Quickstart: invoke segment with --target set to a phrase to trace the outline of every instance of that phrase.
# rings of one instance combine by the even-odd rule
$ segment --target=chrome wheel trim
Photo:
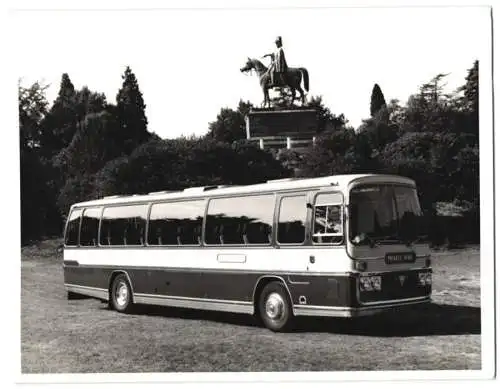
[[[284,315],[285,311],[285,302],[283,298],[279,293],[273,292],[268,295],[266,299],[265,306],[265,313],[270,319],[274,321],[278,321],[282,319]]]
[[[120,281],[116,288],[116,302],[118,306],[122,307],[126,305],[129,299],[129,291],[128,287],[125,282],[121,281]]]

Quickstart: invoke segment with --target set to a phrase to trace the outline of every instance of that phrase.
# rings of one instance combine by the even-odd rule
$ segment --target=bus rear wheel
[[[266,285],[262,291],[259,298],[259,313],[263,323],[270,330],[277,332],[283,332],[288,330],[291,328],[293,320],[293,314],[291,304],[286,290],[282,283],[274,281]]]
[[[132,302],[132,290],[127,278],[124,274],[120,274],[114,278],[111,286],[110,297],[110,302],[111,308],[119,312],[125,313],[129,313],[131,311],[133,303]]]

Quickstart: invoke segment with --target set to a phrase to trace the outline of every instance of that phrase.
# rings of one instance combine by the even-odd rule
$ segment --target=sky
[[[92,90],[105,93],[108,101],[114,103],[125,67],[129,65],[136,76],[145,101],[149,130],[164,138],[172,138],[182,135],[201,135],[207,132],[209,122],[213,121],[222,107],[235,108],[240,99],[259,105],[263,98],[256,75],[239,72],[248,57],[259,58],[275,49],[274,41],[277,35],[282,36],[288,66],[307,68],[310,76],[309,97],[321,95],[325,104],[336,114],[344,114],[352,126],[357,127],[369,114],[370,95],[374,84],[379,83],[387,101],[398,98],[403,104],[423,84],[439,73],[448,73],[447,90],[451,91],[464,83],[467,71],[485,52],[485,36],[490,33],[489,9],[460,7],[428,8],[399,7],[395,8],[250,9],[214,10],[54,11],[25,11],[12,13],[11,22],[24,28],[16,30],[15,68],[23,86],[38,80],[50,85],[46,95],[51,103],[58,92],[62,73],[67,72],[76,88],[86,85]]]

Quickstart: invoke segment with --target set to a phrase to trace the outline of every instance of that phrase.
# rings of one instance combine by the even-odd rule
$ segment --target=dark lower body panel
[[[113,274],[123,272],[128,276],[132,289],[135,303],[254,314],[254,302],[258,297],[259,284],[271,278],[279,280],[285,284],[292,302],[294,314],[298,316],[323,316],[350,317],[374,314],[398,306],[430,302],[430,287],[387,292],[391,297],[400,296],[400,298],[388,300],[381,293],[383,300],[360,304],[360,296],[358,291],[357,274],[352,273],[324,274],[248,271],[196,269],[150,268],[127,267],[85,266],[72,263],[64,265],[64,282],[68,291],[101,299],[107,301],[109,297],[108,291]]]

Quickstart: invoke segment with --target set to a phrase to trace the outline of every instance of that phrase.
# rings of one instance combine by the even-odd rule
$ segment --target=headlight
[[[373,276],[369,278],[371,278],[371,282],[374,290],[379,291],[381,290],[381,276]]]
[[[428,272],[421,272],[423,273],[418,273],[418,282],[420,286],[431,285],[432,283],[432,273]]]
[[[361,276],[359,279],[359,286],[361,291],[380,291],[382,287],[381,282],[381,276]]]

